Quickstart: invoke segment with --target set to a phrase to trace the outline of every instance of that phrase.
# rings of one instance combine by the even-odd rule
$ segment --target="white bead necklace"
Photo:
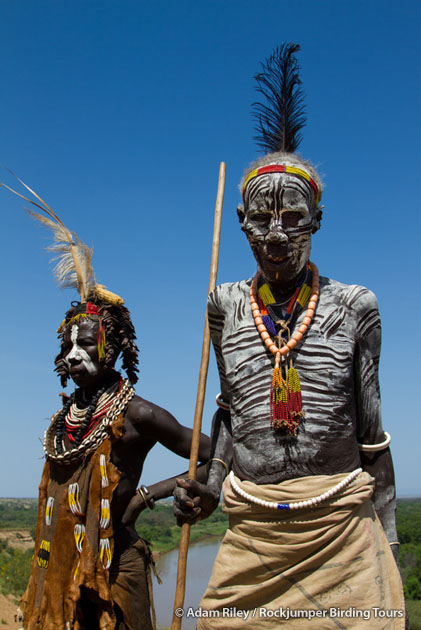
[[[291,503],[279,503],[270,501],[266,501],[253,496],[240,488],[235,480],[233,471],[230,472],[229,479],[233,490],[249,502],[270,509],[297,509],[314,506],[331,497],[347,485],[362,472],[362,468],[358,468],[347,475],[348,476],[332,488],[324,493],[313,498]]]
[[[71,406],[66,417],[66,422],[70,427],[80,426],[83,421],[87,415],[88,407],[80,409],[75,401]],[[95,411],[93,415],[96,416],[100,415],[101,411],[110,404],[112,400],[115,396],[117,390],[113,388],[112,392],[104,392],[99,399],[96,406]]]
[[[120,414],[124,413],[129,402],[135,394],[135,390],[127,379],[123,379],[122,386],[115,396],[110,407],[92,432],[83,440],[79,446],[62,453],[57,453],[56,440],[56,423],[61,411],[53,415],[50,425],[44,435],[44,442],[43,444],[46,458],[60,464],[71,464],[95,450],[109,435],[108,428]]]

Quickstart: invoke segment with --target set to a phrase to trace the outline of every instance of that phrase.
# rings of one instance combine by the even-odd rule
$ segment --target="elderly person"
[[[201,607],[207,613],[199,620],[198,629],[244,628],[249,623],[259,628],[279,627],[283,620],[295,618],[294,628],[313,628],[320,617],[319,628],[361,628],[361,619],[370,619],[370,628],[404,628],[404,604],[397,560],[394,477],[388,435],[382,428],[378,376],[380,344],[380,322],[375,295],[366,288],[320,277],[315,263],[310,261],[312,235],[320,229],[322,184],[316,170],[286,144],[287,150],[270,153],[250,167],[241,182],[243,201],[237,214],[259,268],[253,279],[221,285],[210,296],[208,304],[209,323],[221,381],[220,424],[207,484],[181,479],[176,494],[177,520],[191,522],[207,516],[217,505],[222,485],[225,511],[229,514],[229,528],[222,542]],[[266,76],[277,65],[295,72],[294,45],[287,45],[268,60]],[[232,470],[223,483],[229,465]],[[284,124],[283,139],[289,126]]]

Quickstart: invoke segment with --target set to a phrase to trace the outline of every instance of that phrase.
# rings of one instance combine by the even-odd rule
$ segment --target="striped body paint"
[[[264,277],[274,289],[279,289],[283,293],[287,293],[295,288],[297,280],[309,258],[311,249],[311,235],[316,225],[314,211],[314,190],[306,180],[286,173],[266,173],[250,180],[245,191],[244,202],[244,210],[239,212],[242,229],[245,233],[257,262],[258,266]]]
[[[230,405],[235,467],[238,477],[261,483],[276,483],[297,477],[338,473],[353,470],[361,464],[357,442],[376,443],[383,433],[381,420],[378,369],[380,345],[380,322],[376,299],[372,292],[361,286],[342,284],[326,278],[320,278],[320,295],[315,315],[306,334],[293,351],[294,366],[300,375],[305,420],[296,438],[274,431],[270,426],[269,393],[273,369],[273,356],[266,348],[255,325],[249,302],[250,281],[220,285],[209,297],[208,308],[209,323],[220,376],[222,396]],[[293,330],[300,326],[306,314],[301,313]]]

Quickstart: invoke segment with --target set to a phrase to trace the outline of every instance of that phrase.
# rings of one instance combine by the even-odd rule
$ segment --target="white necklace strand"
[[[45,454],[48,459],[60,464],[70,464],[80,459],[82,455],[87,455],[97,448],[106,438],[110,434],[107,429],[118,416],[125,411],[128,403],[135,394],[135,390],[127,379],[123,379],[123,383],[120,391],[116,394],[112,403],[93,431],[84,439],[79,446],[70,450],[57,454],[56,444],[55,425],[59,415],[60,411],[52,417],[50,425],[44,435],[44,448]]]
[[[314,506],[329,498],[346,486],[362,471],[362,468],[358,468],[347,475],[348,476],[332,488],[324,493],[315,497],[292,503],[279,503],[270,501],[266,501],[253,496],[240,488],[235,480],[233,471],[230,472],[229,479],[233,490],[249,502],[270,509],[297,509]]]
[[[81,409],[78,407],[76,402],[72,404],[66,417],[66,422],[68,425],[73,427],[78,426],[82,423],[86,416],[87,415],[88,407]],[[99,399],[95,409],[94,415],[99,415],[100,413],[110,402],[118,392],[115,390],[111,392],[104,392]]]

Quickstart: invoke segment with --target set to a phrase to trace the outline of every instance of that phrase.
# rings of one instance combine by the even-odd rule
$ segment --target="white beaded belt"
[[[251,503],[252,503],[271,509],[298,509],[313,506],[329,498],[346,486],[362,472],[362,468],[358,468],[347,475],[348,476],[332,488],[324,493],[315,497],[292,503],[279,503],[270,501],[266,501],[253,496],[240,488],[235,480],[233,471],[230,472],[229,479],[232,487],[235,492]]]

